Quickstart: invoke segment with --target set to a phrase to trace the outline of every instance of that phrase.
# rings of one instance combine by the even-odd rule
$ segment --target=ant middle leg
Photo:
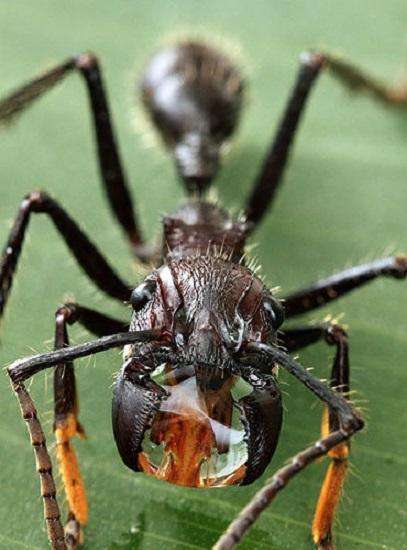
[[[378,277],[385,276],[397,279],[405,279],[407,276],[407,255],[396,255],[380,259],[347,269],[332,276],[318,281],[306,288],[293,293],[284,298],[284,306],[286,317],[288,318],[308,312],[318,308],[371,281]]]
[[[22,202],[19,209],[2,254],[0,265],[0,317],[5,309],[12,285],[31,213],[44,213],[49,216],[79,265],[92,281],[104,292],[110,296],[123,302],[129,299],[131,290],[129,285],[120,278],[101,253],[72,218],[68,214],[60,204],[42,191],[35,191],[27,195]]]
[[[84,482],[80,470],[75,450],[71,441],[74,436],[85,437],[85,432],[78,419],[79,410],[73,361],[59,364],[54,368],[54,430],[56,441],[56,455],[63,483],[64,490],[69,507],[68,518],[65,528],[66,543],[69,549],[74,549],[83,540],[82,529],[88,518],[88,506]],[[75,303],[67,303],[56,311],[55,343],[54,348],[59,349],[69,345],[67,326],[76,322],[80,323],[91,332],[98,336],[104,336],[128,330],[128,324],[105,315]]]

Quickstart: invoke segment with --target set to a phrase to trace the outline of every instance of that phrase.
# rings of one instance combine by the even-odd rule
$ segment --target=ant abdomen
[[[143,102],[155,126],[161,135],[166,145],[173,154],[177,169],[189,192],[202,193],[216,176],[219,168],[222,147],[235,131],[238,122],[243,96],[243,80],[238,70],[226,56],[206,44],[193,41],[185,41],[168,47],[160,51],[150,60],[141,83]]]

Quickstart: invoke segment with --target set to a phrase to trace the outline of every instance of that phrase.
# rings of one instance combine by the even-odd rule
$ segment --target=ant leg
[[[299,350],[319,341],[324,337],[326,325],[310,326],[286,329],[282,328],[278,333],[278,345],[282,346],[285,350],[289,353]]]
[[[346,441],[329,451],[328,455],[331,460],[320,493],[312,526],[312,533],[314,542],[320,550],[332,549],[332,527],[337,507],[340,499],[348,468],[348,459],[350,447],[349,442]],[[308,327],[289,330],[283,335],[282,341],[287,344],[288,351],[295,351],[324,338],[327,344],[336,346],[336,353],[333,364],[330,381],[330,387],[345,396],[349,395],[350,384],[349,379],[350,372],[348,343],[347,334],[341,326],[334,323],[327,323],[317,327]],[[323,438],[330,433],[339,428],[340,420],[337,413],[325,407],[323,413],[321,430]]]
[[[329,387],[313,376],[301,365],[282,350],[260,343],[249,343],[246,350],[250,355],[249,361],[251,365],[256,359],[255,354],[263,356],[259,368],[271,368],[275,362],[285,369],[299,380],[328,406],[329,410],[330,434],[324,434],[322,438],[313,445],[298,454],[285,466],[276,472],[271,479],[256,494],[230,525],[214,547],[217,550],[228,550],[235,547],[260,515],[294,476],[320,457],[331,454],[335,460],[336,454],[342,454],[350,437],[363,428],[363,421],[348,401],[338,392]],[[337,493],[333,481],[341,480],[341,475],[333,476],[328,471],[328,477],[325,482],[320,498],[320,506],[336,505],[334,498]],[[314,522],[314,533],[316,522],[321,528],[325,525],[323,515],[318,515],[319,509]],[[346,369],[339,371],[339,366],[334,375],[346,376]],[[331,489],[331,495],[326,495],[326,489]],[[341,348],[341,354],[347,348]]]
[[[288,318],[305,313],[323,306],[328,303],[380,276],[386,276],[398,279],[404,279],[407,275],[407,255],[396,255],[376,260],[371,262],[347,269],[328,278],[318,281],[307,288],[289,295],[284,298],[284,306],[286,317]]]
[[[144,244],[139,225],[134,209],[125,174],[123,170],[114,132],[106,93],[98,60],[94,54],[86,53],[69,59],[19,88],[4,99],[0,101],[0,124],[6,124],[10,122],[38,98],[74,71],[79,71],[84,77],[88,92],[95,136],[97,146],[98,164],[103,185],[112,213],[119,223],[131,245],[135,255],[142,261],[149,261],[153,253],[152,249]]]
[[[281,182],[283,174],[294,138],[312,86],[321,69],[328,70],[345,85],[355,91],[364,91],[369,93],[375,98],[386,104],[391,105],[407,106],[407,86],[391,87],[386,85],[371,77],[356,67],[336,57],[320,52],[305,52],[300,57],[301,65],[293,91],[290,97],[271,146],[263,162],[261,169],[254,182],[250,196],[246,199],[245,216],[248,223],[247,233],[250,234],[260,222],[264,215],[271,205]]]
[[[325,60],[326,66],[331,72],[334,77],[338,78],[341,83],[356,92],[366,92],[372,95],[374,99],[378,100],[387,105],[391,105],[400,106],[407,105],[407,84],[391,86],[366,73],[361,69],[337,56],[323,53]]]
[[[120,333],[103,337],[95,341],[74,346],[64,347],[49,353],[42,354],[16,361],[6,369],[10,377],[13,389],[20,404],[23,417],[26,421],[36,456],[37,467],[41,480],[41,493],[43,498],[45,519],[47,523],[48,535],[53,550],[65,550],[72,548],[79,535],[78,523],[74,516],[70,515],[65,531],[66,541],[60,520],[60,516],[52,473],[52,463],[47,450],[45,439],[34,405],[24,385],[24,381],[36,373],[48,368],[63,364],[67,365],[74,359],[97,353],[115,347],[144,342],[159,341],[162,335],[161,331],[153,330]],[[121,322],[75,304],[68,304],[64,307],[70,309],[78,314],[83,325],[89,328],[93,326],[96,333],[109,332]],[[56,426],[58,430],[58,413],[64,415],[75,410],[76,401],[74,383],[68,374],[68,387],[62,388],[58,386],[63,383],[63,376],[56,383]],[[65,338],[63,323],[57,324],[56,335],[56,343],[60,342],[60,333]],[[160,361],[175,360],[167,352],[168,348],[164,348]],[[78,431],[77,424],[74,431]],[[77,475],[75,481],[79,480]]]
[[[79,265],[93,282],[104,292],[110,296],[121,301],[129,300],[130,293],[130,287],[122,281],[103,256],[76,223],[58,203],[42,191],[29,193],[22,202],[5,246],[0,263],[0,317],[7,303],[22,247],[25,234],[29,221],[31,213],[44,213],[48,215],[65,241],[69,249],[76,259]]]
[[[79,533],[76,517],[70,514],[65,531],[65,535],[60,519],[60,514],[56,496],[56,491],[52,471],[52,462],[47,449],[45,437],[33,402],[22,381],[12,381],[12,387],[19,402],[23,418],[26,422],[36,457],[36,463],[41,482],[41,493],[44,505],[44,514],[47,526],[48,538],[54,550],[63,550],[76,547],[72,544]],[[64,439],[64,422],[73,426],[75,420],[75,431],[83,433],[77,421],[77,414],[78,410],[76,396],[73,363],[68,363],[56,365],[54,378],[55,392],[55,430],[57,438],[57,455],[59,463],[66,464],[61,468],[66,489],[67,481],[64,471],[75,471],[75,475],[70,476],[70,490],[66,490],[69,504],[71,509],[70,493],[74,492],[79,495],[81,488],[75,486],[76,482],[83,487],[74,452],[66,453],[70,446],[69,440]],[[55,344],[56,348],[64,346],[68,343],[65,321],[71,323],[78,320],[88,329],[98,334],[105,333],[111,333],[120,327],[124,328],[126,324],[89,309],[70,303],[57,310]],[[64,463],[64,458],[70,459]]]
[[[321,489],[316,508],[312,528],[312,534],[314,542],[320,550],[332,549],[332,528],[337,507],[339,503],[348,468],[348,459],[350,448],[348,440],[328,451],[330,462]],[[336,352],[332,369],[330,383],[331,388],[345,396],[349,395],[350,386],[349,381],[350,372],[348,341],[347,335],[343,328],[333,324],[325,330],[325,342],[336,347]],[[323,413],[321,431],[324,438],[340,427],[340,419],[337,413],[326,406]]]
[[[288,158],[301,116],[304,110],[309,93],[324,64],[324,57],[319,54],[307,54],[300,57],[301,64],[295,84],[271,146],[264,160],[260,171],[255,181],[250,196],[246,199],[245,218],[248,223],[248,234],[255,229],[272,203],[278,189]]]
[[[36,469],[40,477],[41,489],[41,495],[43,500],[44,516],[47,528],[47,533],[49,541],[53,550],[67,550],[67,546],[65,542],[64,530],[61,523],[59,507],[56,497],[56,490],[52,470],[52,462],[47,449],[45,436],[38,418],[36,409],[31,397],[22,382],[12,383],[13,390],[19,402],[22,416],[26,423],[32,445],[34,450],[36,461]]]
[[[65,529],[67,545],[69,549],[75,549],[79,543],[83,542],[82,530],[88,519],[88,506],[84,482],[79,467],[75,449],[71,442],[73,436],[85,437],[85,433],[78,419],[79,410],[74,371],[74,365],[72,361],[59,363],[54,370],[54,400],[55,406],[54,429],[56,441],[56,454],[65,493],[69,508],[68,519]],[[55,343],[54,348],[59,349],[69,345],[67,325],[79,322],[93,333],[99,336],[112,334],[129,329],[127,324],[90,309],[81,306],[75,303],[66,303],[56,311]]]

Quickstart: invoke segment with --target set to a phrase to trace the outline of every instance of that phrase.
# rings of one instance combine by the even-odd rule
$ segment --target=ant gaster
[[[392,256],[343,271],[278,300],[245,263],[245,243],[271,205],[280,183],[293,139],[310,90],[321,69],[328,68],[346,85],[369,93],[384,103],[401,105],[407,101],[406,92],[380,84],[346,62],[321,53],[302,55],[298,76],[276,134],[240,218],[234,220],[227,211],[205,199],[205,193],[219,171],[223,149],[237,127],[246,86],[239,71],[226,56],[204,43],[184,40],[157,53],[146,67],[141,86],[144,106],[173,158],[190,200],[163,221],[162,251],[144,242],[116,145],[98,59],[91,53],[76,56],[26,84],[0,102],[0,122],[7,123],[68,74],[78,70],[84,78],[89,95],[102,182],[112,213],[123,229],[135,256],[143,262],[155,261],[156,269],[135,289],[124,281],[60,204],[42,191],[31,192],[22,202],[4,250],[1,267],[0,302],[1,313],[6,305],[31,213],[47,213],[86,275],[107,295],[133,306],[131,325],[70,301],[56,310],[55,351],[16,361],[7,369],[31,437],[40,477],[49,540],[54,549],[75,548],[81,541],[88,514],[86,494],[71,437],[84,433],[79,422],[73,359],[124,345],[124,363],[115,385],[112,414],[114,436],[122,459],[129,468],[181,485],[203,487],[250,484],[264,472],[276,448],[282,421],[282,401],[276,378],[277,364],[288,371],[326,404],[321,439],[297,455],[271,478],[216,544],[217,549],[232,548],[288,481],[317,458],[329,454],[330,463],[319,498],[312,527],[314,543],[321,548],[332,548],[332,523],[347,470],[350,438],[364,423],[349,401],[349,359],[347,334],[341,326],[329,322],[309,327],[280,329],[284,320],[322,306],[378,276],[406,277],[407,257]],[[35,406],[24,384],[29,377],[49,367],[54,367],[56,453],[69,509],[67,524],[62,528],[49,455]],[[288,354],[320,340],[336,348],[329,386],[317,379]],[[69,346],[67,327],[76,321],[101,338],[85,344]],[[240,380],[246,381],[245,391],[236,392]]]

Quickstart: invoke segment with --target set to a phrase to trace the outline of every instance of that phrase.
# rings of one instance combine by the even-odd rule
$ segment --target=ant
[[[122,303],[130,303],[133,310],[130,324],[71,301],[56,310],[54,351],[14,361],[7,370],[29,432],[36,459],[49,541],[53,549],[74,549],[81,543],[88,514],[86,493],[72,439],[85,433],[79,421],[73,360],[115,347],[124,347],[124,363],[116,379],[112,410],[113,433],[123,463],[131,469],[179,485],[201,488],[250,484],[262,475],[275,452],[282,423],[282,400],[277,381],[278,365],[294,376],[325,404],[321,439],[299,453],[270,479],[216,543],[217,550],[233,548],[264,509],[295,475],[321,456],[328,455],[330,461],[317,504],[311,531],[317,548],[332,549],[332,525],[348,467],[349,439],[365,425],[349,399],[349,360],[347,332],[333,321],[310,327],[282,328],[283,321],[323,306],[379,276],[407,277],[407,256],[391,256],[348,269],[278,300],[247,265],[244,249],[247,240],[271,206],[282,179],[292,143],[312,87],[321,71],[326,68],[352,89],[368,92],[385,104],[406,105],[407,90],[384,86],[348,63],[324,53],[311,52],[301,56],[298,76],[274,138],[241,216],[234,220],[226,210],[206,199],[206,192],[218,173],[224,147],[237,128],[246,85],[238,68],[223,54],[201,41],[185,40],[162,49],[149,61],[140,84],[144,106],[175,162],[176,169],[188,195],[188,201],[163,220],[162,249],[144,240],[120,160],[98,59],[90,52],[73,57],[23,86],[0,102],[0,122],[8,123],[52,87],[76,70],[83,76],[89,96],[102,184],[113,214],[130,245],[134,257],[155,268],[136,288],[122,279],[63,207],[43,191],[30,192],[21,203],[3,253],[0,274],[0,312],[6,307],[31,213],[47,213],[83,271],[103,292]],[[53,366],[54,376],[56,456],[69,509],[66,525],[62,526],[52,471],[52,465],[37,412],[25,384],[32,375]],[[315,377],[289,354],[321,340],[336,349],[329,385]],[[99,338],[84,344],[69,346],[68,325],[78,322]]]

